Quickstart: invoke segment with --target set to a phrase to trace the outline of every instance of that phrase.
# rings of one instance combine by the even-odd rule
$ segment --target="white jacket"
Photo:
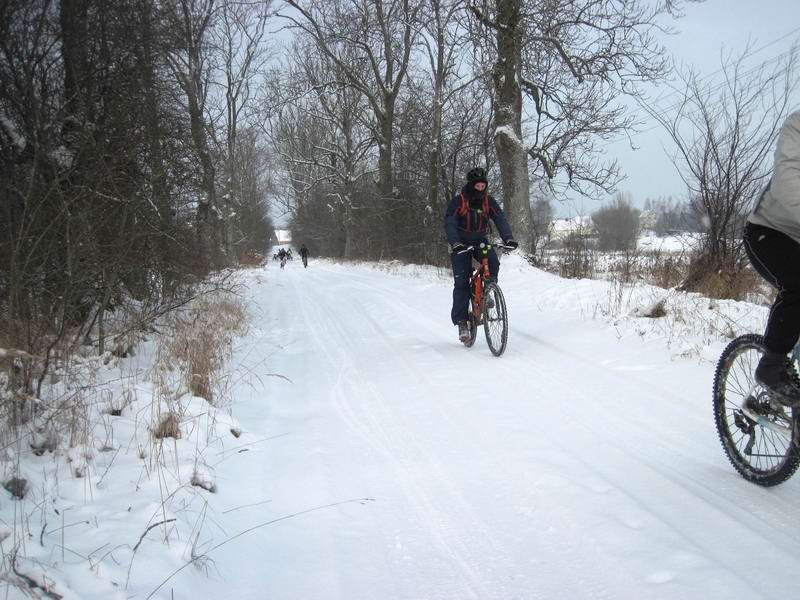
[[[748,219],[752,223],[765,226],[782,232],[800,243],[800,110],[789,115],[784,123],[779,134],[775,155],[774,170],[770,184],[762,194],[753,212]]]

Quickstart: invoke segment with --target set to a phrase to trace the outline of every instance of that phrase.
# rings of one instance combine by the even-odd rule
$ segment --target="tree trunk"
[[[353,241],[353,231],[352,198],[349,192],[343,195],[344,202],[343,213],[344,213],[343,226],[345,239],[344,242],[344,258],[351,261],[354,257],[354,253],[355,249]]]
[[[150,155],[151,183],[153,202],[159,213],[158,258],[161,274],[161,293],[166,296],[172,288],[173,272],[171,265],[174,258],[171,241],[174,237],[174,221],[170,202],[161,141],[163,137],[162,133],[160,103],[157,85],[157,68],[155,56],[156,33],[153,26],[154,7],[150,1],[140,6],[142,35],[143,75],[145,101],[147,105],[147,118],[145,122],[147,129],[147,142]]]
[[[493,73],[496,102],[494,114],[495,128],[495,146],[501,173],[504,208],[516,239],[525,250],[531,250],[531,212],[530,208],[527,154],[522,139],[522,94],[518,79],[520,64],[520,0],[498,0],[497,18],[498,30],[498,54]]]
[[[87,18],[89,0],[62,0],[60,7],[60,18],[63,62],[64,66],[64,118],[62,130],[66,147],[73,152],[77,150],[77,137],[81,135],[87,118],[88,104],[90,99],[87,87],[89,80],[87,51],[88,41]]]
[[[393,110],[393,100],[386,99],[384,106],[384,113],[379,122],[379,155],[378,159],[379,177],[378,185],[381,196],[381,204],[382,208],[381,215],[382,247],[379,258],[384,258],[388,249],[387,245],[393,236],[391,213],[394,203],[394,186],[392,170],[392,158],[393,124],[394,117]]]
[[[439,174],[441,166],[441,137],[443,102],[443,93],[445,74],[445,43],[443,27],[439,21],[439,7],[437,3],[434,7],[437,18],[437,54],[434,78],[434,94],[433,119],[431,137],[431,149],[429,161],[429,205],[433,208],[437,203],[443,201],[439,197]]]

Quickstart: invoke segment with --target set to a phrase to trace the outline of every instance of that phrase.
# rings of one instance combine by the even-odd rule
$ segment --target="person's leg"
[[[499,281],[500,262],[496,252],[492,246],[489,251],[488,256],[489,266],[491,277],[494,281]]]
[[[760,360],[755,373],[757,381],[777,394],[787,403],[795,404],[800,401],[800,387],[790,379],[786,370],[786,356],[797,342],[800,334],[800,272],[797,267],[800,256],[800,244],[784,234],[770,228],[748,224],[745,230],[744,241],[745,250],[755,270],[779,291],[770,312],[764,336],[764,340],[767,352]]]
[[[464,253],[462,254],[451,254],[451,260],[454,278],[453,299],[453,303],[451,313],[451,320],[455,326],[460,321],[468,319],[468,310],[470,295],[469,282],[469,278],[471,266],[471,253]]]
[[[777,288],[778,293],[771,309],[764,337],[766,347],[770,352],[778,354],[788,354],[797,342],[800,334],[800,261],[800,244],[785,234],[770,228],[749,224],[745,231],[744,241],[745,249],[753,266],[769,283]]]

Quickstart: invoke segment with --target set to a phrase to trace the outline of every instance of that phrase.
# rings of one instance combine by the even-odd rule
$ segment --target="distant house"
[[[590,237],[594,232],[594,225],[591,216],[576,216],[576,217],[565,219],[558,219],[552,222],[551,234],[554,239],[564,240],[571,235],[578,235],[582,237]]]
[[[271,241],[272,245],[286,245],[291,244],[292,240],[291,232],[288,230],[283,230],[275,229],[271,237]]]

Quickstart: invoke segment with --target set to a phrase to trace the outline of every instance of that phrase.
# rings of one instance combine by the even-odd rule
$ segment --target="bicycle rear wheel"
[[[496,283],[490,283],[485,287],[482,302],[482,310],[484,329],[488,345],[492,353],[496,356],[501,356],[505,350],[507,342],[508,330],[508,320],[505,301],[501,290]]]
[[[724,350],[718,362],[715,373],[713,399],[716,428],[724,450],[734,468],[748,481],[763,486],[774,486],[787,480],[800,467],[800,450],[797,445],[798,435],[798,411],[782,407],[770,399],[768,393],[755,381],[754,372],[759,360],[765,351],[762,335],[748,334],[734,339]],[[798,377],[793,365],[789,367],[792,377]]]

